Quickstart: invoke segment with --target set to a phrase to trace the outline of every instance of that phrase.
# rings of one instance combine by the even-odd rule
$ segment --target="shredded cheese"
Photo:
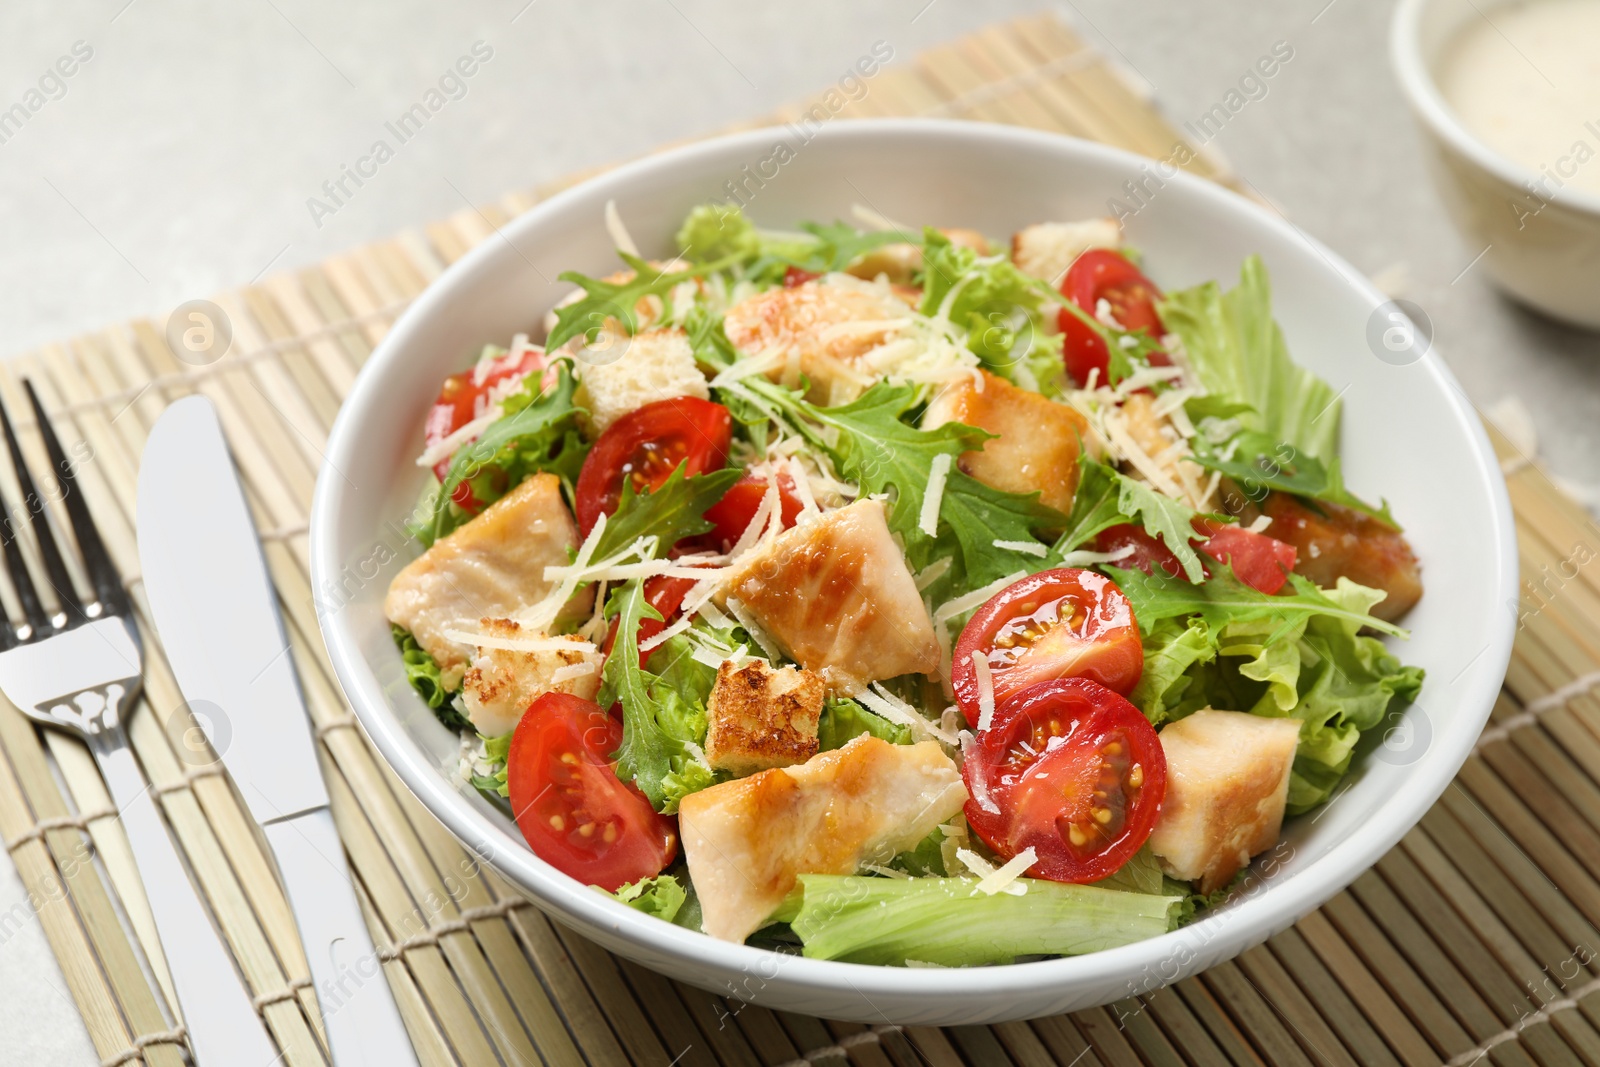
[[[500,417],[500,408],[496,406],[481,415],[469,421],[439,440],[428,446],[416,460],[416,466],[427,468],[435,466],[442,461],[450,458],[460,446],[476,438],[491,424]]]
[[[1255,519],[1249,526],[1244,528],[1249,532],[1254,533],[1262,533],[1272,524],[1272,519],[1269,515],[1262,514]]]
[[[604,215],[605,226],[616,248],[635,257],[639,256],[639,250],[623,222],[614,199],[608,199],[605,206]]]
[[[995,549],[1012,551],[1043,558],[1048,555],[1049,547],[1040,542],[1034,541],[1017,541],[995,540],[991,543]]]
[[[743,604],[735,598],[730,597],[725,601],[729,611],[739,623],[751,636],[762,649],[769,659],[776,659],[780,658],[778,649],[772,639]]]
[[[978,686],[980,715],[977,727],[980,733],[990,728],[995,708],[995,699],[992,674],[986,651],[979,649],[971,652],[971,661],[973,665]]]
[[[522,613],[522,620],[538,629],[547,630],[576,590],[580,579],[576,574],[563,578],[545,598]],[[603,512],[588,536],[580,546],[572,567],[584,567],[589,565],[607,524],[607,517]]]
[[[1136,552],[1135,545],[1127,544],[1113,551],[1104,553],[1087,550],[1077,550],[1064,554],[1061,561],[1061,567],[1085,567],[1097,564],[1121,561]]]
[[[941,557],[916,574],[913,580],[918,591],[922,592],[950,570],[953,563],[952,557]]]
[[[1003,891],[1013,895],[1021,895],[1026,892],[1026,885],[1018,884],[1016,880],[1038,861],[1035,849],[1030,846],[980,880],[976,888],[988,896]]]
[[[598,649],[592,643],[570,636],[506,636],[453,628],[442,630],[442,635],[448,640],[469,646],[506,651],[533,653],[549,651],[570,651],[586,655],[598,653]]]
[[[936,629],[950,620],[968,611],[980,606],[1001,590],[1026,576],[1026,572],[1019,570],[978,589],[943,604],[934,612],[933,619]]]
[[[638,648],[641,656],[648,653],[668,640],[686,631],[692,623],[692,617],[686,614],[670,626],[665,628],[650,638],[638,644]]]
[[[907,726],[916,735],[933,738],[953,747],[959,743],[958,738],[935,726],[909,705],[895,698],[875,682],[872,688],[856,694],[855,698],[866,708],[894,724]]]
[[[922,502],[919,520],[919,529],[930,538],[936,535],[941,504],[953,457],[948,453],[941,453],[933,458],[930,464],[930,470],[926,493]]]
[[[551,680],[552,684],[559,685],[570,680],[595,673],[597,669],[595,661],[587,659],[576,663],[565,664],[552,673]]]
[[[876,864],[862,864],[862,869],[885,877],[904,880],[912,877],[907,872]]]
[[[998,876],[1001,869],[996,868],[986,860],[970,849],[960,847],[956,852],[957,859],[980,879],[977,888],[989,895],[1002,891],[1010,895],[1023,895],[1027,887],[1013,884],[1015,875],[992,889],[983,888]],[[1031,847],[1022,854],[1026,855],[1032,851]],[[1036,860],[1030,858],[1029,865]]]

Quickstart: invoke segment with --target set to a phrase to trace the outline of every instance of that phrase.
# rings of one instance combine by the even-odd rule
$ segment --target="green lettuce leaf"
[[[1166,618],[1145,626],[1143,639],[1144,667],[1139,681],[1128,698],[1153,724],[1160,725],[1188,694],[1194,680],[1193,669],[1197,664],[1208,663],[1216,657],[1218,650],[1210,629],[1202,618]]]
[[[1191,367],[1209,394],[1249,407],[1234,416],[1244,428],[1260,432],[1274,442],[1288,443],[1300,453],[1327,464],[1337,456],[1340,424],[1339,394],[1327,383],[1291,360],[1281,331],[1271,314],[1271,287],[1261,258],[1251,255],[1242,266],[1239,285],[1225,294],[1215,282],[1170,294],[1158,309],[1164,326],[1181,339]]]
[[[904,965],[908,960],[951,967],[1010,962],[1021,956],[1080,954],[1120,946],[1169,932],[1183,898],[1032,879],[1018,879],[1027,891],[1021,895],[979,893],[976,879],[953,877],[891,878],[803,874],[798,888],[774,918],[788,921],[808,957],[885,965]]]
[[[1363,512],[1398,529],[1386,501],[1375,508],[1349,492],[1344,484],[1339,460],[1336,456],[1325,463],[1310,455],[1301,455],[1291,446],[1281,443],[1258,431],[1242,429],[1219,445],[1210,443],[1203,432],[1194,439],[1193,459],[1198,465],[1222,473],[1233,481],[1241,493],[1258,502],[1266,490],[1276,490],[1337,504]]]
[[[635,783],[658,812],[673,813],[682,797],[713,784],[716,779],[702,753],[707,727],[704,702],[695,694],[686,694],[671,687],[641,665],[636,638],[642,618],[662,619],[645,599],[642,580],[632,580],[618,589],[607,603],[607,616],[619,619],[616,640],[602,670],[602,688],[597,701],[603,707],[619,701],[623,711],[623,742],[615,755],[617,777]]]
[[[980,256],[973,249],[956,244],[934,228],[924,230],[923,263],[920,278],[925,293],[919,311],[928,317],[938,313],[951,292],[956,292],[947,311],[949,320],[967,332],[967,347],[989,368],[1016,382],[1020,361],[1043,330],[1039,310],[1043,299],[1033,281],[1004,257]]]
[[[678,466],[665,482],[652,491],[636,492],[630,479],[625,479],[617,510],[608,520],[593,554],[593,559],[600,560],[624,549],[643,536],[657,536],[657,555],[665,555],[682,539],[710,531],[714,525],[703,517],[705,511],[721,499],[742,474],[738,468],[728,468],[696,476],[688,476],[686,463]]]
[[[402,626],[391,625],[391,635],[400,651],[408,681],[438,718],[443,725],[458,732],[472,728],[470,722],[454,703],[454,694],[444,687],[441,669],[432,656],[417,643],[414,636]]]
[[[761,251],[761,239],[754,226],[737,205],[722,203],[706,203],[692,209],[676,234],[676,244],[684,257],[695,263],[706,263],[730,257],[752,258]]]
[[[487,775],[476,775],[471,778],[471,783],[482,791],[503,798],[509,798],[508,770],[507,765],[510,745],[514,735],[514,730],[498,737],[491,738],[479,736],[484,752],[486,761],[495,766],[494,774]]]
[[[546,339],[546,351],[555,351],[579,335],[592,342],[608,319],[617,321],[629,335],[636,333],[638,326],[636,307],[638,301],[649,295],[663,296],[679,284],[737,264],[743,257],[737,252],[711,262],[698,264],[687,269],[669,272],[657,269],[639,257],[619,250],[618,254],[632,271],[630,276],[618,283],[590,277],[575,271],[562,271],[557,278],[582,288],[584,296],[573,303],[559,306],[555,310],[557,324]]]
[[[1112,526],[1125,523],[1136,523],[1165,544],[1178,560],[1188,581],[1199,582],[1205,577],[1202,562],[1189,541],[1195,535],[1190,522],[1197,514],[1186,505],[1146,485],[1086,456],[1080,459],[1080,481],[1064,529],[1052,547],[1052,557],[1057,559],[1089,542],[1099,533]]]
[[[688,893],[675,875],[665,873],[622,886],[612,894],[619,901],[635,909],[667,922],[674,922],[687,899]]]
[[[825,701],[818,728],[819,751],[828,751],[840,748],[859,735],[868,734],[894,744],[909,744],[911,740],[909,727],[893,723],[869,711],[855,701],[844,697],[830,697]]]

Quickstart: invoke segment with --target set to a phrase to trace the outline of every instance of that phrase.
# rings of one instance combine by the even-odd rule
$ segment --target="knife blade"
[[[146,595],[168,660],[186,701],[221,759],[270,845],[301,933],[335,1065],[417,1063],[358,905],[348,866],[331,817],[312,732],[260,541],[213,405],[200,395],[171,404],[149,433],[137,482],[137,533]]]

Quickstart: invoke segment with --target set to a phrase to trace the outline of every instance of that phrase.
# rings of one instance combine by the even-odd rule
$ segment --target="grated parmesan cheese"
[[[940,453],[931,461],[927,490],[923,500],[919,518],[919,529],[930,538],[936,535],[941,504],[953,457],[948,453]]]
[[[442,630],[444,638],[464,645],[515,652],[572,651],[587,655],[599,652],[594,644],[571,636],[545,636],[511,637],[453,628]]]
[[[605,226],[616,248],[633,256],[639,256],[639,250],[623,222],[614,199],[608,199],[604,211]]]
[[[597,668],[593,660],[585,660],[577,663],[567,664],[560,667],[551,675],[551,684],[558,685],[575,678],[586,676],[595,672]]]
[[[922,592],[949,571],[953,563],[952,557],[942,557],[929,565],[914,576],[914,582],[918,591]]]
[[[977,888],[989,895],[1002,891],[1012,895],[1024,895],[1027,887],[1014,884],[1014,876],[992,889],[984,889],[985,885],[997,878],[1001,869],[996,868],[986,860],[970,849],[961,848],[956,851],[957,859],[980,879]],[[1021,855],[1027,855],[1032,852],[1031,848]],[[1030,857],[1029,866],[1036,860]]]
[[[1249,532],[1254,533],[1262,533],[1272,524],[1272,518],[1266,514],[1262,514],[1257,517],[1249,526],[1244,528]]]
[[[1043,558],[1048,555],[1049,547],[1037,541],[1017,541],[995,540],[991,543],[995,549],[1012,551]]]
[[[910,879],[911,875],[907,872],[876,864],[862,864],[862,869],[881,876],[903,880]]]
[[[999,868],[981,879],[976,888],[987,895],[1003,891],[1013,895],[1021,895],[1026,892],[1026,885],[1017,883],[1017,879],[1038,861],[1035,849],[1029,846]]]
[[[964,613],[980,606],[1001,590],[1026,576],[1026,571],[1019,570],[978,589],[943,604],[934,612],[933,619],[936,629],[950,620]]]
[[[958,738],[930,722],[908,704],[896,698],[879,684],[875,682],[871,688],[855,695],[855,699],[869,710],[898,725],[904,725],[911,729],[914,735],[933,738],[953,747],[959,744]]]
[[[977,728],[980,733],[989,729],[991,725],[995,708],[995,699],[992,674],[986,653],[982,649],[972,651],[971,659],[975,672],[979,693],[979,704],[980,712]]]

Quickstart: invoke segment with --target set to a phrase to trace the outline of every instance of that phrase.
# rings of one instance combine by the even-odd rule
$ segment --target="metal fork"
[[[44,724],[69,731],[87,742],[107,783],[137,862],[197,1064],[266,1067],[278,1056],[217,929],[199,899],[156,808],[149,785],[136,762],[124,724],[142,689],[142,642],[133,619],[133,606],[78,488],[74,471],[30,382],[23,381],[94,596],[86,600],[78,594],[44,512],[45,503],[24,460],[9,414],[0,402],[0,423],[21,492],[23,524],[32,530],[45,576],[60,607],[53,615],[47,611],[17,542],[16,514],[0,494],[0,554],[25,620],[15,627],[0,614],[0,692],[27,715]]]

